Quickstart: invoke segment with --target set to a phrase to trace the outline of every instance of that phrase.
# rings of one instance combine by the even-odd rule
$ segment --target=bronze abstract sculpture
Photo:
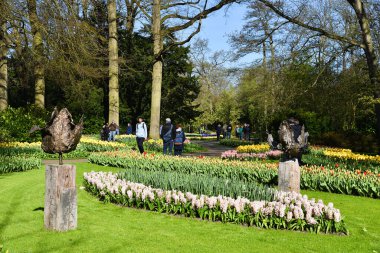
[[[298,159],[298,162],[301,163],[301,157],[302,153],[306,148],[308,144],[308,136],[309,136],[308,132],[305,132],[305,128],[299,124],[298,120],[293,118],[287,119],[289,120],[284,120],[280,125],[278,133],[281,145],[281,149],[284,151],[284,155],[283,160],[285,161]]]
[[[72,116],[69,111],[65,108],[61,109],[58,113],[58,109],[55,107],[52,113],[51,118],[44,128],[40,128],[39,126],[34,126],[30,131],[31,133],[37,131],[41,131],[42,138],[42,142],[41,147],[44,152],[52,154],[59,154],[59,164],[62,165],[63,161],[62,154],[70,152],[76,149],[76,147],[80,140],[83,128],[83,117],[81,118],[79,123],[76,126],[73,121]]]

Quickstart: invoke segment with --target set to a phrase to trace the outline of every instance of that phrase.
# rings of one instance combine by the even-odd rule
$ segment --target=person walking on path
[[[179,125],[177,125],[176,131],[176,135],[174,141],[174,155],[177,156],[181,156],[184,148],[184,143],[186,139],[185,133],[182,130],[181,126]]]
[[[108,141],[115,141],[115,136],[117,132],[118,127],[119,127],[114,121],[114,119],[109,126],[109,132],[110,130],[109,134]]]
[[[227,125],[226,134],[226,138],[229,139],[231,138],[232,126],[230,123]]]
[[[173,154],[172,153],[173,147],[173,143],[176,136],[176,130],[174,126],[172,125],[170,117],[166,119],[166,124],[162,127],[160,135],[163,141],[163,153],[164,155],[167,154],[167,150],[169,149],[169,155]]]
[[[142,117],[140,117],[138,118],[138,122],[136,125],[136,139],[138,147],[139,150],[141,154],[144,153],[144,149],[143,144],[146,139],[147,141],[147,135],[148,131],[147,126]]]
[[[220,139],[220,135],[222,134],[222,128],[221,124],[218,124],[216,130],[217,137],[217,141],[221,140]]]

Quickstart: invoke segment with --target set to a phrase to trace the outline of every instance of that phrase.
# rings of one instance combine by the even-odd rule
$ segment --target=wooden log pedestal
[[[291,161],[281,162],[279,163],[278,178],[278,187],[280,191],[289,192],[295,192],[300,193],[300,168],[297,160],[295,161]]]
[[[76,181],[76,167],[73,165],[46,165],[45,170],[45,195],[44,218],[45,229],[57,231],[64,231],[76,229],[77,225],[77,195],[75,179]]]

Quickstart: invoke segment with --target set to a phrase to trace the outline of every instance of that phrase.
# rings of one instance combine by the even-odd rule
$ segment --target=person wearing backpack
[[[136,139],[138,147],[139,150],[141,154],[144,153],[144,149],[143,144],[146,139],[147,141],[147,135],[148,131],[147,126],[142,117],[140,117],[138,118],[138,122],[136,125]]]
[[[162,138],[163,142],[163,154],[167,154],[167,150],[169,149],[169,155],[173,154],[172,153],[173,148],[173,144],[176,134],[176,130],[174,126],[172,125],[171,120],[172,119],[168,118],[166,119],[166,123],[162,128],[160,132],[160,137]]]
[[[174,140],[174,155],[177,156],[181,156],[184,148],[184,143],[186,139],[185,133],[182,130],[181,126],[179,125],[177,125],[176,134],[176,136]]]

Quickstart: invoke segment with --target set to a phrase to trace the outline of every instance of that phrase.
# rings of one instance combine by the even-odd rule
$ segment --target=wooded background
[[[27,116],[41,118],[55,106],[68,108],[76,118],[85,115],[85,132],[97,134],[104,122],[114,120],[124,126],[141,115],[148,121],[151,138],[158,138],[159,126],[166,117],[195,129],[203,123],[211,129],[218,123],[250,123],[260,138],[267,131],[276,132],[280,121],[289,116],[296,116],[305,124],[315,143],[353,147],[370,152],[376,152],[376,143],[380,136],[380,86],[379,82],[380,14],[380,2],[376,0],[363,1],[355,0],[269,1],[197,0],[1,0],[0,6],[0,80],[1,140],[10,140],[23,130]],[[227,10],[231,4],[245,6],[247,10],[243,29],[230,35],[231,51],[214,51],[204,39],[194,39],[210,13]],[[235,68],[231,63],[244,56],[256,54],[250,66]],[[222,23],[219,32],[224,33]]]

